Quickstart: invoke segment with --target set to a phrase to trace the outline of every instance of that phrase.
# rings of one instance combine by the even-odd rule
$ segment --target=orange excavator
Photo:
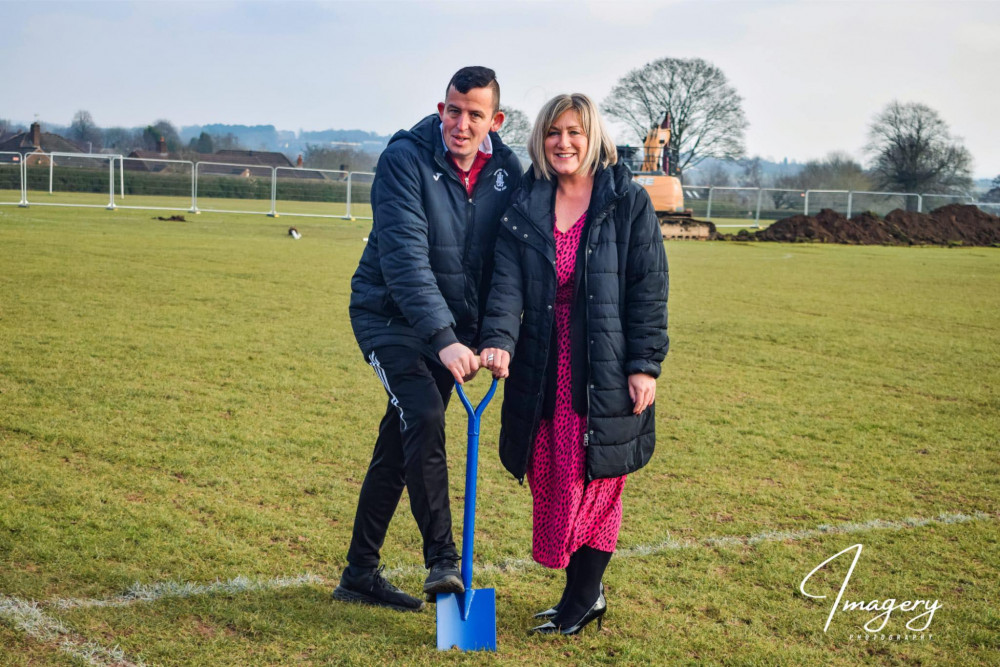
[[[677,152],[671,141],[670,116],[668,112],[663,122],[651,128],[644,141],[641,168],[635,170],[638,148],[618,145],[619,156],[633,171],[633,179],[645,189],[651,198],[664,239],[710,239],[716,237],[716,228],[712,222],[693,219],[691,209],[684,208],[684,193],[676,170]]]

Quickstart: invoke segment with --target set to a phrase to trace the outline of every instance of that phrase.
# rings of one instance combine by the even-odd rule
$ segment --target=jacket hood
[[[398,141],[407,140],[417,144],[420,148],[444,159],[445,149],[441,132],[441,121],[438,114],[431,114],[418,121],[410,130],[399,130],[390,138],[389,145]],[[503,158],[512,152],[502,141],[496,132],[491,131],[489,135],[493,146],[493,155]]]

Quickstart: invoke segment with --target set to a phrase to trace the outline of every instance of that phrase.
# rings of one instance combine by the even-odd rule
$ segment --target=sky
[[[741,96],[747,119],[747,154],[802,162],[842,150],[862,161],[871,119],[892,100],[923,103],[936,110],[974,156],[973,175],[988,179],[1000,174],[1000,85],[1000,1],[849,0],[653,0],[629,1],[407,0],[250,2],[149,0],[109,2],[0,0],[4,26],[0,60],[6,64],[0,92],[0,118],[69,124],[76,110],[89,110],[98,126],[143,126],[164,118],[179,126],[215,123],[272,125],[285,130],[360,129],[389,134],[436,110],[450,76],[462,65],[484,64],[497,70],[504,105],[520,109],[532,119],[544,102],[557,93],[582,92],[603,101],[619,78],[657,58],[703,58],[720,68]],[[618,140],[635,142],[624,127],[614,127]]]

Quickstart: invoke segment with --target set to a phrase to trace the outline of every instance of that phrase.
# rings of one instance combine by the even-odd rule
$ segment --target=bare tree
[[[808,161],[798,173],[779,177],[775,181],[775,187],[799,192],[775,192],[772,196],[777,208],[796,208],[801,206],[800,192],[811,189],[870,191],[873,187],[872,179],[859,163],[844,152],[832,152],[822,159]]]
[[[96,125],[89,111],[83,110],[78,110],[74,116],[69,130],[70,138],[74,140],[82,147],[86,148],[91,151],[98,150],[102,147],[103,132]]]
[[[982,196],[981,200],[985,202],[1000,202],[1000,175],[999,175],[993,179],[991,183],[991,189]]]
[[[946,124],[934,110],[924,104],[893,101],[873,120],[869,130],[869,142],[866,150],[872,158],[872,173],[877,187],[895,191],[919,193],[947,193],[966,194],[972,186],[971,171],[971,154],[962,144],[960,139],[952,137]]]
[[[228,132],[223,135],[213,134],[215,135],[209,135],[212,139],[215,151],[226,150],[246,150],[241,141],[238,135],[232,132]]]
[[[702,185],[718,187],[729,187],[734,185],[729,171],[723,163],[719,161],[713,161],[708,167],[707,171],[703,170],[704,174],[703,178],[704,182]]]
[[[309,168],[318,169],[327,169],[345,171],[373,171],[377,158],[371,154],[349,146],[335,147],[307,144],[304,154],[304,165]]]
[[[745,159],[740,162],[742,170],[739,179],[739,184],[744,187],[754,187],[759,188],[764,187],[764,179],[762,161],[758,155],[753,157]]]
[[[105,147],[112,148],[121,153],[125,154],[137,148],[142,147],[142,133],[135,129],[120,127],[107,128],[103,131],[104,137],[103,141]]]
[[[823,160],[813,160],[806,163],[799,175],[800,187],[804,189],[857,190],[863,191],[872,189],[873,185],[871,177],[866,173],[861,164],[843,152],[831,152]]]
[[[526,114],[522,111],[511,107],[501,108],[505,115],[505,120],[499,131],[499,135],[504,142],[509,145],[526,145],[531,132],[532,126]]]
[[[630,72],[618,81],[602,104],[603,111],[632,129],[641,145],[650,128],[661,123],[666,112],[670,112],[672,139],[679,152],[678,172],[696,165],[706,158],[737,159],[744,155],[744,131],[748,124],[742,109],[741,98],[720,69],[705,60],[662,58]]]

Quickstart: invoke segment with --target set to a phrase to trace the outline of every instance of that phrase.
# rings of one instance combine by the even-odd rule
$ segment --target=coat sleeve
[[[626,305],[625,309],[627,342],[625,371],[627,375],[642,372],[657,378],[660,373],[660,363],[666,355],[669,342],[667,331],[668,266],[661,231],[648,194],[640,187],[633,184],[634,197],[628,197],[632,200],[630,240],[626,271]]]
[[[482,349],[493,347],[505,350],[513,356],[519,334],[523,304],[523,286],[522,267],[519,256],[519,245],[505,226],[501,223],[495,248],[494,271],[486,309],[480,345]]]
[[[428,228],[429,222],[425,213],[418,165],[414,156],[402,151],[384,152],[377,169],[383,176],[378,188],[374,216],[378,223],[380,268],[391,297],[415,332],[423,339],[434,344],[437,351],[458,340],[453,331],[455,320],[438,286],[430,265]]]

